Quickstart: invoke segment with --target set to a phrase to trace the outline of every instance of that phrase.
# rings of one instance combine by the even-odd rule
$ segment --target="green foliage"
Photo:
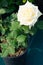
[[[0,8],[0,15],[7,13],[10,13],[14,11],[14,7],[9,8],[11,7],[7,8]]]
[[[2,51],[1,56],[4,57],[8,55],[8,49],[7,51],[8,46],[9,45],[5,43],[6,44],[2,43],[4,44],[1,44]]]
[[[30,2],[35,2],[35,0],[28,0]],[[23,2],[24,4],[27,0],[23,0]]]
[[[37,30],[37,28],[35,26],[30,29],[32,30],[29,30],[29,34],[33,35],[32,36],[36,34]]]
[[[25,3],[26,3],[27,0],[15,0],[17,1],[13,0],[0,0],[0,34],[1,32],[0,40],[0,44],[2,52],[0,52],[0,56],[3,57],[5,57],[9,55],[9,54],[14,55],[15,51],[16,53],[16,49],[18,49],[20,47],[26,48],[27,46],[27,37],[29,34],[33,35],[37,32],[37,28],[42,29],[43,31],[43,20],[38,21],[36,25],[37,26],[35,26],[30,29],[29,30],[29,26],[26,26],[22,25],[22,27],[17,19],[17,13],[13,13],[9,16],[4,19],[2,19],[2,15],[6,13],[10,13],[18,10],[18,7],[16,9],[16,4],[18,6]],[[36,0],[29,0],[30,2],[34,2]]]
[[[14,49],[17,49],[21,46],[25,48],[26,48],[27,44],[26,38],[27,38],[26,34],[24,34],[24,30],[23,30],[21,25],[20,24],[17,20],[17,12],[16,14],[14,13],[12,14],[10,14],[12,15],[3,20],[0,20],[1,24],[0,22],[0,31],[2,35],[0,38],[0,39],[2,43],[0,43],[2,49],[2,53],[0,53],[1,57],[5,57],[9,55],[7,54],[12,54],[12,55],[17,51]]]
[[[17,51],[14,49],[17,49],[21,46],[25,48],[27,47],[27,35],[32,34],[30,35],[34,35],[37,31],[37,28],[43,29],[43,21],[39,21],[39,24],[37,21],[37,27],[36,25],[30,29],[29,30],[29,26],[25,26],[23,25],[21,26],[19,22],[18,20],[17,22],[17,12],[16,14],[14,13],[12,14],[8,17],[5,19],[4,20],[0,19],[0,31],[2,35],[1,35],[0,39],[2,43],[0,43],[2,49],[2,53],[0,53],[1,58],[2,57],[5,57],[9,55],[7,54],[12,54],[12,55]]]
[[[9,30],[9,27],[10,27],[10,22],[9,22],[9,18],[8,17],[5,20],[2,20],[0,19],[0,31],[2,35],[6,35],[6,32],[8,33],[10,30]],[[8,31],[9,30],[9,31]]]
[[[28,35],[29,31],[29,26],[22,26],[22,28],[25,34],[26,32]]]
[[[18,10],[18,6],[24,3],[25,3],[26,0],[22,1],[24,0],[15,0],[17,1],[13,0],[0,0],[0,13],[1,15],[6,13],[10,13],[14,11],[16,12]]]
[[[2,52],[1,56],[4,57],[8,56],[8,54],[14,54],[15,52],[14,48],[11,44],[10,46],[9,43],[3,43],[2,45],[1,43]]]
[[[23,0],[23,4],[24,3],[28,0]]]
[[[2,14],[6,13],[6,10],[2,8],[0,10],[0,14]]]
[[[1,24],[0,26],[0,30],[3,36],[5,34],[5,30]]]
[[[36,0],[29,0],[27,1],[33,2]]]
[[[17,38],[17,40],[20,44],[22,42],[23,43],[25,41],[26,37],[25,35],[19,35]]]
[[[15,21],[11,22],[11,30],[18,30],[16,29],[20,28],[19,22]]]
[[[10,5],[13,3],[13,0],[0,0],[0,13],[1,15],[6,13],[10,13],[14,11],[15,7]]]

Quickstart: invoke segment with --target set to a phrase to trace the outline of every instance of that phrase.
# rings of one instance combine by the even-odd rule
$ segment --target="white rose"
[[[19,6],[19,8],[17,16],[18,20],[20,23],[20,25],[26,25],[30,27],[34,26],[34,25],[37,21],[38,17],[39,17],[43,14],[39,11],[38,6],[33,5],[33,4],[28,1],[26,1],[28,2],[24,5]]]

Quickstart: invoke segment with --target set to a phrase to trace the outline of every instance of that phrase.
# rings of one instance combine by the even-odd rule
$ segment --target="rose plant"
[[[32,36],[37,32],[38,28],[43,29],[43,21],[40,21],[40,16],[43,15],[42,13],[38,8],[38,6],[36,6],[30,2],[28,0],[24,5],[20,5],[18,11],[19,12],[13,13],[9,16],[4,19],[3,20],[1,16],[0,19],[0,35],[1,33],[0,38],[0,57],[17,57],[21,55],[23,55],[26,50],[26,48],[28,47],[28,43],[27,45],[29,38],[28,40],[28,36],[30,39],[30,35],[32,35]],[[4,14],[5,13],[5,9],[4,12],[2,8],[0,11],[1,13],[1,10]],[[23,0],[23,2],[24,2],[24,1]]]
[[[43,14],[39,11],[38,6],[33,5],[33,4],[28,1],[27,1],[25,5],[20,5],[19,8],[18,13],[15,14],[15,13],[12,14],[4,20],[0,20],[1,24],[0,22],[0,28],[2,36],[0,38],[1,43],[0,44],[2,52],[0,54],[3,58],[4,57],[10,55],[12,56],[16,54],[15,53],[17,52],[17,48],[18,50],[20,46],[21,47],[26,48],[27,46],[27,40],[26,42],[28,35],[29,34],[34,35],[35,32],[36,34],[37,28],[35,26],[36,23],[38,19],[38,18]],[[3,23],[4,23],[4,24],[3,25]],[[8,25],[7,26],[7,24],[8,24]],[[8,32],[8,30],[9,30],[9,31]]]

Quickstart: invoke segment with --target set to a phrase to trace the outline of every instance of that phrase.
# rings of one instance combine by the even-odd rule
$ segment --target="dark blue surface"
[[[43,65],[43,31],[39,30],[41,31],[38,31],[34,38],[30,47],[30,52],[28,52],[27,57],[27,65]],[[29,51],[29,50],[28,49],[28,51]]]
[[[27,59],[26,64],[27,65],[43,65],[43,31],[38,31],[34,38],[30,47],[28,50],[27,58],[25,59]],[[2,59],[0,57],[0,65],[4,65],[4,63]]]

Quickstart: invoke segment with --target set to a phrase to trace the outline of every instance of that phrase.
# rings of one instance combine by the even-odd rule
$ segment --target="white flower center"
[[[27,9],[29,8],[22,9],[22,11],[21,16],[27,20],[28,22],[28,19],[30,23],[33,18],[34,18],[35,12],[31,6],[31,8]],[[24,12],[24,10],[25,10],[25,11]]]

